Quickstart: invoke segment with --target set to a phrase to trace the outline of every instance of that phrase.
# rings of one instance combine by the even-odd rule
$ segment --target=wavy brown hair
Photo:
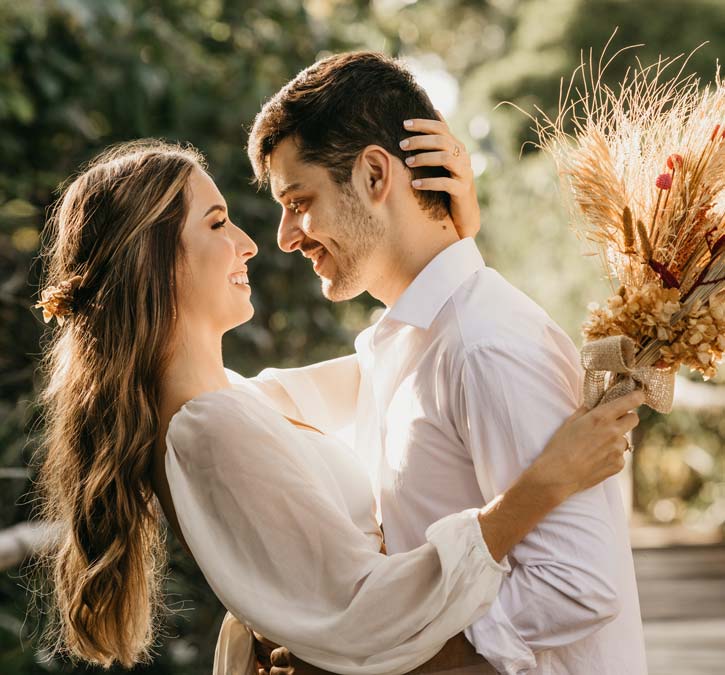
[[[193,168],[204,168],[203,158],[195,149],[153,141],[139,141],[107,149],[67,186],[50,217],[43,241],[43,286],[54,286],[78,274],[84,277],[74,296],[72,315],[51,333],[41,364],[45,382],[39,396],[43,419],[43,441],[38,459],[39,517],[56,524],[60,539],[38,568],[47,573],[50,622],[43,639],[50,652],[108,667],[117,662],[126,667],[149,660],[164,603],[161,589],[166,567],[165,531],[152,487],[153,450],[159,434],[160,380],[167,364],[175,318],[177,262],[184,258],[181,232],[188,208],[186,187]]]

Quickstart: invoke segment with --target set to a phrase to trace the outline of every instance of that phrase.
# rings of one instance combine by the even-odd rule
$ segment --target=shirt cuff
[[[506,615],[497,598],[487,613],[464,631],[466,637],[480,655],[484,657],[498,672],[508,675],[523,675],[529,672],[537,666],[537,661],[535,655],[527,644],[521,637]]]

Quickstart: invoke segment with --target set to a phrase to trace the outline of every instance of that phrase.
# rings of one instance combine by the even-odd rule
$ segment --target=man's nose
[[[285,209],[283,213],[278,227],[277,238],[278,247],[285,252],[292,252],[300,248],[300,244],[304,239],[304,234],[299,225],[299,216],[290,213]]]

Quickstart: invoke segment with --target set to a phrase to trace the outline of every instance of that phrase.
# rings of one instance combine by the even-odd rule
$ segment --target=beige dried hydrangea
[[[675,328],[677,332],[676,339],[669,344],[660,348],[663,362],[669,365],[684,365],[703,374],[706,379],[714,377],[717,371],[718,362],[722,359],[725,351],[725,302],[722,296],[714,296],[706,303],[690,312],[686,318],[676,324]]]
[[[589,341],[617,335],[628,335],[641,347],[646,338],[666,340],[672,339],[673,331],[671,324],[672,317],[680,308],[680,295],[678,289],[666,289],[656,282],[651,282],[638,287],[629,287],[621,286],[617,294],[608,298],[607,307],[602,308],[595,304],[590,305],[591,315],[583,327],[583,335]]]
[[[673,318],[681,308],[680,293],[677,289],[666,289],[656,282],[650,282],[638,288],[621,287],[616,295],[609,298],[606,307],[590,306],[591,313],[583,328],[583,334],[588,342],[611,336],[626,335],[633,339],[639,348],[649,340],[657,340],[667,343],[660,347],[660,358],[656,366],[663,368],[678,368],[682,365],[701,372],[706,379],[714,376],[725,351],[725,294],[711,297],[708,302],[692,309],[683,317],[672,324]]]

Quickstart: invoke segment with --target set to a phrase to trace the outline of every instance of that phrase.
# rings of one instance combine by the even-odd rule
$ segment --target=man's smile
[[[303,256],[311,260],[313,264],[313,269],[317,274],[327,256],[327,250],[323,245],[319,245],[313,248],[301,249]]]

